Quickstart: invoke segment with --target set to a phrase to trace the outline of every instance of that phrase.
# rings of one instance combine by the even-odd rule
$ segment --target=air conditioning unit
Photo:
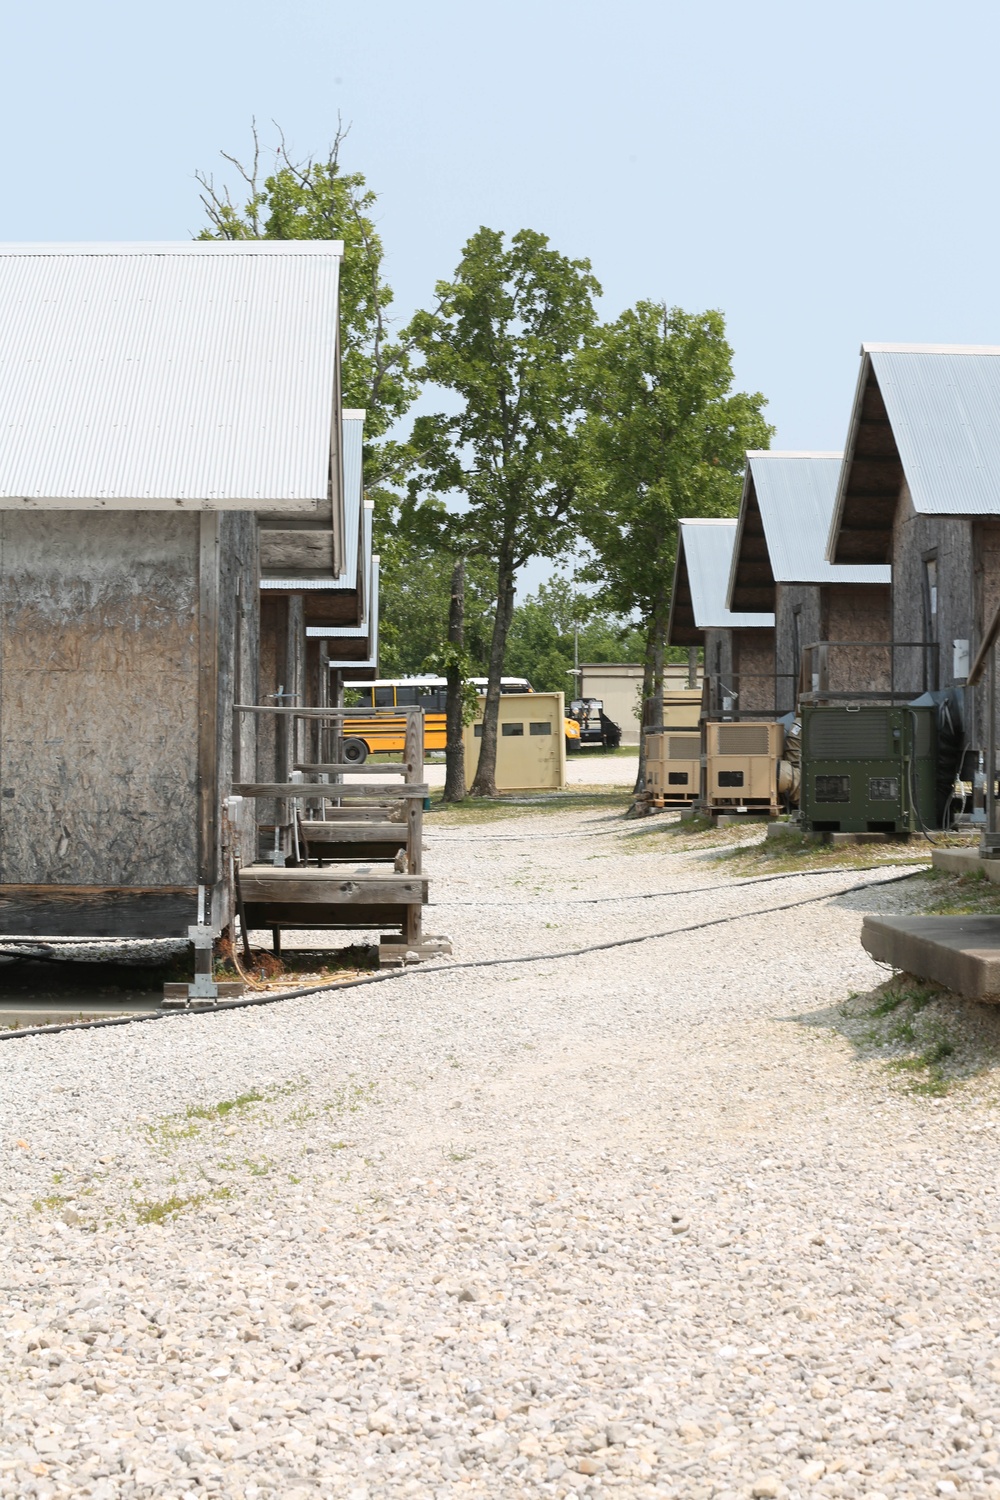
[[[702,689],[683,689],[663,690],[663,727],[669,729],[698,729],[702,707]]]
[[[688,805],[698,798],[700,786],[701,737],[699,731],[681,731],[666,729],[662,732],[646,735],[646,791],[655,807]]]
[[[937,728],[935,707],[829,706],[802,707],[801,822],[806,831],[910,833],[937,826]]]
[[[782,724],[771,721],[742,720],[738,722],[710,722],[706,725],[705,772],[705,807],[708,812],[747,811],[777,815],[780,809],[779,794],[779,768],[784,746],[784,730]]]

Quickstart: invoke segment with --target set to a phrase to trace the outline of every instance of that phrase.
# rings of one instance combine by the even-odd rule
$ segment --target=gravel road
[[[853,892],[865,876],[845,870],[750,885],[729,879],[711,857],[600,811],[573,811],[428,832],[436,929],[454,937],[455,960],[543,954],[538,961],[472,970],[411,971],[393,981],[250,1010],[0,1044],[0,1410],[0,1496],[312,1498],[601,1496],[754,1497],[1000,1496],[1000,1204],[996,1202],[995,1107],[989,1083],[936,1100],[908,1093],[882,1065],[860,1059],[836,1024],[838,1001],[883,979],[857,943],[862,912],[906,905],[905,884]],[[738,921],[572,958],[543,956],[732,916]]]

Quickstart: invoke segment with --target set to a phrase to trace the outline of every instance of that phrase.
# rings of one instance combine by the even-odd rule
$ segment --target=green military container
[[[936,709],[931,706],[873,706],[851,707],[832,705],[802,708],[800,819],[804,831],[909,833],[938,826],[936,783],[937,755]]]

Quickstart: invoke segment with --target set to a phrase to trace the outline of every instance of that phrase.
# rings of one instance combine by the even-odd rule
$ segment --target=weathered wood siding
[[[893,640],[898,643],[925,641],[924,560],[932,553],[936,554],[938,589],[937,631],[939,643],[939,686],[948,687],[952,681],[952,640],[975,638],[973,522],[966,518],[915,514],[907,487],[904,483],[897,508],[892,541],[892,600]],[[935,685],[929,668],[933,654],[896,645],[896,690],[916,693]]]
[[[198,516],[80,512],[19,514],[5,511],[0,520],[0,883],[84,885],[188,885],[197,879],[198,635]]]
[[[842,644],[831,646],[828,656],[828,688],[835,692],[887,692],[890,688],[890,650],[886,644],[892,639],[891,594],[889,584],[826,584],[821,586],[821,611],[820,634],[808,639],[843,643],[858,642],[857,648]]]
[[[820,584],[777,584],[776,589],[775,612],[776,622],[775,635],[776,686],[777,708],[783,714],[796,707],[801,649],[820,639],[821,621]],[[798,616],[798,635],[796,640],[796,616]]]

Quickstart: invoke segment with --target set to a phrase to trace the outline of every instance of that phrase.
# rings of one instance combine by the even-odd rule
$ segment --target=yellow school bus
[[[444,677],[425,675],[392,680],[384,679],[346,685],[345,706],[354,710],[344,724],[343,759],[361,765],[369,755],[404,750],[406,716],[365,716],[365,708],[420,707],[424,710],[424,754],[432,750],[443,751],[446,747],[446,698],[447,682]],[[501,677],[501,690],[503,694],[530,693],[534,690],[527,678]],[[473,678],[472,683],[482,693],[486,692],[487,678]]]

